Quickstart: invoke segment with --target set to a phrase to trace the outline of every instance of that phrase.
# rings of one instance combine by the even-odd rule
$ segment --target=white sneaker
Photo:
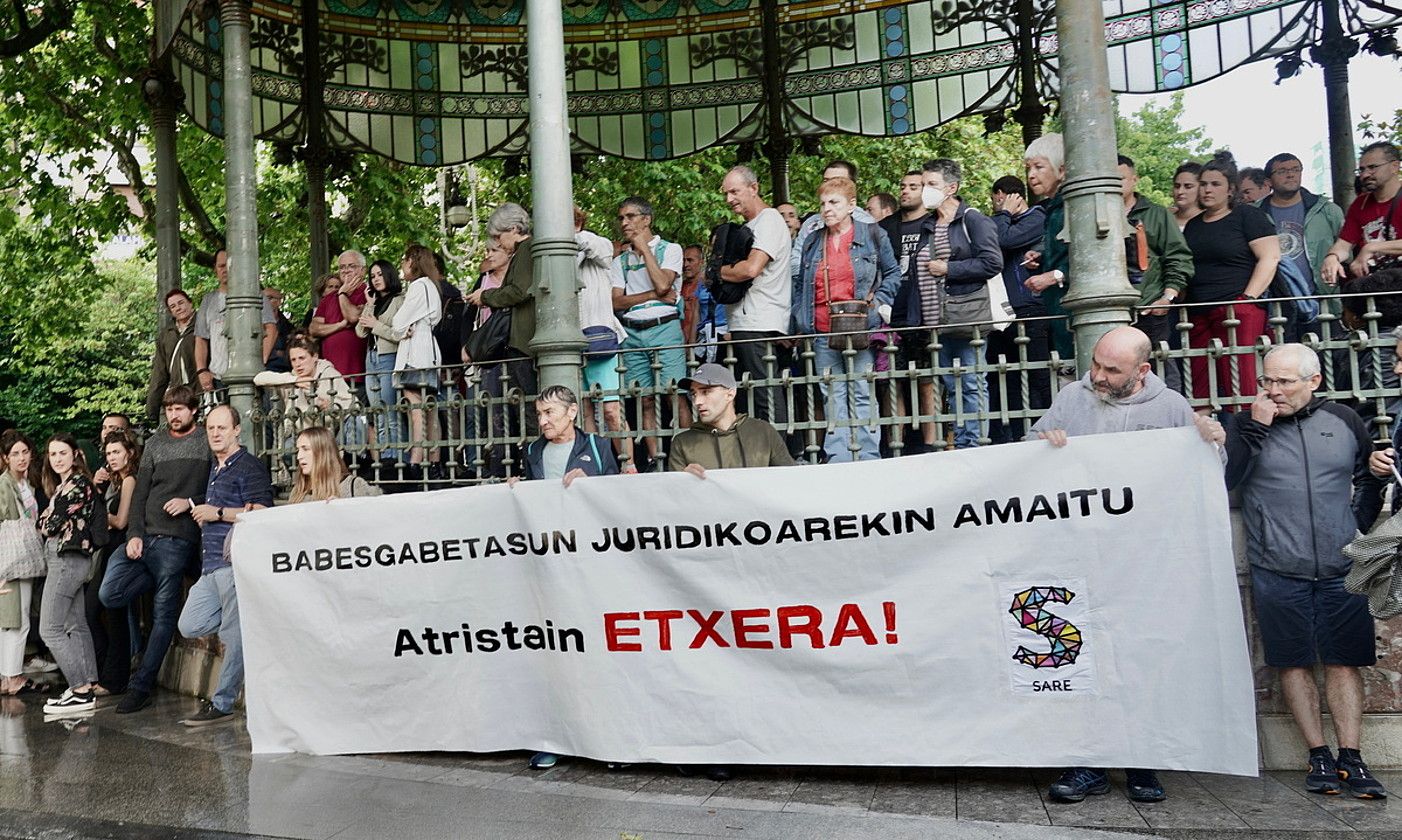
[[[65,715],[73,713],[86,712],[94,710],[96,705],[96,696],[91,690],[84,692],[75,692],[70,688],[59,697],[44,703],[44,715]]]
[[[23,668],[24,672],[29,673],[51,673],[57,671],[59,666],[54,662],[35,656]]]

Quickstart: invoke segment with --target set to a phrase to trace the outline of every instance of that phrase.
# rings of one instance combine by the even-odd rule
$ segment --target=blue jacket
[[[868,312],[868,325],[874,329],[881,325],[876,305],[892,303],[901,282],[900,268],[887,235],[877,224],[854,223],[851,256],[855,277],[855,298],[865,300],[876,283],[875,303]],[[791,306],[793,319],[800,333],[815,332],[816,278],[817,270],[822,258],[822,249],[826,237],[816,234],[808,237],[803,246],[799,279],[793,289]]]
[[[949,235],[951,251],[945,283],[946,291],[953,295],[967,294],[976,290],[990,279],[1002,275],[1003,255],[999,245],[998,231],[993,221],[961,201],[949,228]],[[897,326],[923,326],[917,275],[917,259],[911,258],[893,305],[892,325]],[[936,228],[937,215],[932,213],[925,219],[918,247],[924,250]]]
[[[610,442],[598,436],[576,429],[574,445],[565,468],[566,473],[576,468],[582,469],[586,475],[593,476],[618,474],[619,471]],[[546,440],[542,436],[529,443],[526,462],[527,480],[538,480],[544,478],[543,456]]]
[[[1040,294],[1031,292],[1022,284],[1033,273],[1021,263],[1026,253],[1041,248],[1047,215],[1041,206],[1034,206],[1016,217],[1005,211],[997,211],[992,218],[997,229],[1000,249],[1003,257],[1002,275],[1010,304],[1017,310],[1033,306],[1041,306]]]

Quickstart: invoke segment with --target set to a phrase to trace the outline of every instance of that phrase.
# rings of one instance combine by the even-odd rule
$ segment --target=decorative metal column
[[[790,202],[789,168],[790,140],[784,118],[784,83],[786,62],[783,58],[777,0],[761,0],[762,77],[767,105],[767,137],[763,148],[770,165],[772,205]]]
[[[1070,287],[1062,303],[1072,316],[1078,371],[1088,371],[1094,344],[1106,331],[1130,322],[1129,308],[1139,298],[1127,279],[1124,244],[1127,227],[1116,166],[1117,145],[1104,34],[1105,24],[1101,0],[1058,0],[1059,71],[1067,176],[1061,190],[1065,203],[1070,255]]]
[[[261,299],[252,106],[250,43],[251,20],[248,0],[220,0],[219,8],[222,39],[225,127],[226,240],[229,253],[229,293],[226,312],[226,327],[230,341],[231,365],[225,377],[231,404],[248,418],[253,405],[252,379],[261,368]],[[243,423],[243,441],[246,446],[253,444],[254,424]]]
[[[157,306],[159,330],[171,325],[171,317],[164,304],[168,292],[181,286],[181,250],[178,169],[176,144],[177,138],[176,122],[179,103],[183,94],[170,72],[168,62],[163,60],[143,81],[143,93],[151,110],[152,138],[155,154],[156,200],[155,219],[157,254]]]
[[[532,258],[537,322],[531,349],[536,353],[540,388],[561,384],[579,393],[582,355],[585,346],[578,318],[578,283],[575,261],[577,246],[574,236],[571,159],[567,120],[566,85],[561,4],[555,0],[527,0],[527,35],[529,56],[530,138],[533,214]]]
[[[325,187],[327,169],[330,159],[325,136],[324,93],[324,74],[322,64],[319,10],[322,0],[302,0],[303,33],[303,103],[305,122],[305,145],[299,152],[305,168],[306,179],[309,244],[310,288],[314,288],[319,278],[329,270],[328,216]]]
[[[1354,139],[1354,130],[1349,95],[1349,63],[1359,50],[1357,42],[1345,35],[1340,18],[1340,0],[1325,0],[1321,3],[1322,21],[1322,38],[1319,44],[1310,48],[1310,58],[1323,69],[1329,142],[1329,152],[1333,199],[1340,207],[1347,208],[1354,198],[1354,178],[1357,161]]]

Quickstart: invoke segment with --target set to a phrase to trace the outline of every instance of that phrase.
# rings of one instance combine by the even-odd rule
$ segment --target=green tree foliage
[[[1119,151],[1133,159],[1140,178],[1138,191],[1156,202],[1167,206],[1172,203],[1172,181],[1176,168],[1187,160],[1204,161],[1211,156],[1212,143],[1202,127],[1183,127],[1183,93],[1174,93],[1167,105],[1161,106],[1149,101],[1128,117],[1116,116]]]

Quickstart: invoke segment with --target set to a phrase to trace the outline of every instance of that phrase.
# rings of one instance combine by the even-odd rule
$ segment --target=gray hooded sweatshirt
[[[1185,398],[1171,389],[1152,371],[1146,375],[1143,386],[1139,391],[1123,399],[1106,400],[1095,390],[1089,373],[1076,382],[1067,385],[1060,390],[1048,412],[1033,425],[1033,433],[1060,429],[1073,436],[1193,426],[1194,413]]]

